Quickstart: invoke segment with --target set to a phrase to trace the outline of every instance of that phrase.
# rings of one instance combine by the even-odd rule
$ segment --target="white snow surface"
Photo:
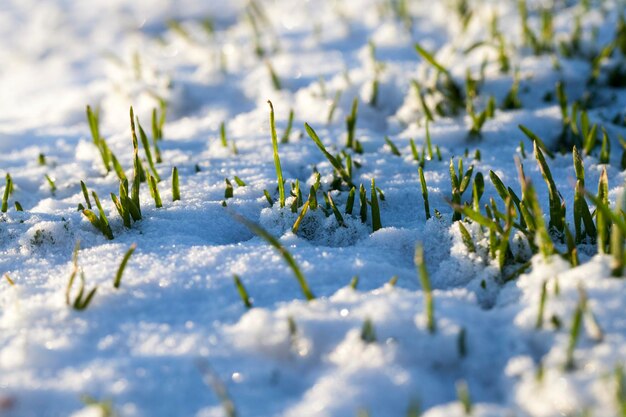
[[[513,82],[513,72],[500,73],[495,52],[485,45],[466,55],[461,51],[487,36],[489,17],[498,12],[500,29],[512,44],[519,44],[520,27],[516,1],[470,1],[475,14],[465,33],[447,1],[410,1],[415,21],[411,31],[386,11],[387,0],[260,0],[271,29],[264,26],[261,42],[284,88],[275,91],[265,61],[256,57],[246,1],[140,0],[131,1],[3,0],[0,11],[0,175],[11,174],[15,187],[8,213],[0,213],[0,273],[7,273],[16,285],[0,280],[0,417],[106,416],[105,406],[84,403],[85,396],[110,405],[118,417],[221,416],[225,412],[208,379],[207,366],[227,390],[240,416],[374,416],[404,416],[416,404],[427,417],[465,415],[455,387],[467,383],[475,416],[619,416],[614,369],[626,360],[626,280],[610,277],[610,256],[598,255],[593,244],[578,247],[582,265],[574,267],[556,255],[549,262],[536,255],[529,270],[506,284],[484,249],[487,240],[476,225],[466,224],[480,250],[469,253],[457,225],[451,225],[449,160],[468,153],[463,162],[486,175],[483,203],[498,196],[487,175],[490,169],[518,192],[515,158],[525,143],[524,167],[548,213],[548,193],[528,141],[517,126],[523,123],[552,146],[562,127],[558,103],[544,99],[562,79],[571,101],[585,95],[589,62],[562,58],[556,70],[550,55],[535,56],[525,48],[511,49],[511,66],[519,69],[521,110],[500,110],[486,123],[481,138],[468,139],[469,117],[437,118],[428,128],[444,159],[426,161],[425,174],[431,206],[442,214],[426,221],[416,162],[411,156],[410,137],[421,149],[426,137],[424,119],[411,79],[425,80],[434,74],[413,48],[415,41],[432,51],[460,82],[469,68],[476,75],[487,57],[479,109],[492,94],[500,104]],[[358,218],[358,197],[353,216],[345,215],[346,227],[339,227],[334,217],[310,211],[296,236],[290,230],[298,214],[267,204],[264,188],[277,198],[267,100],[273,100],[279,135],[284,131],[291,108],[296,116],[290,141],[278,146],[287,187],[298,178],[306,199],[316,167],[327,190],[333,169],[304,131],[303,122],[311,124],[331,151],[338,153],[345,140],[345,120],[355,96],[360,100],[356,134],[365,151],[355,157],[354,183],[368,186],[373,177],[386,198],[380,203],[383,228],[375,232]],[[85,118],[85,105],[101,108],[101,131],[128,175],[132,175],[132,145],[127,114],[131,104],[147,130],[157,95],[168,102],[159,186],[164,208],[156,209],[145,182],[141,190],[143,219],[127,230],[108,195],[119,190],[115,172],[105,174]],[[608,170],[611,203],[615,201],[625,179],[617,133],[626,136],[626,127],[609,122],[626,108],[625,89],[598,88],[597,104],[589,112],[591,120],[606,127],[612,142],[611,164],[601,166],[595,152],[585,157],[586,183],[595,188],[603,166]],[[583,48],[592,49],[612,38],[623,1],[604,1],[585,14]],[[294,255],[317,298],[307,303],[281,254],[232,218],[232,211],[264,226]],[[65,297],[76,240],[81,242],[78,262],[85,275],[87,289],[99,288],[85,312],[67,307]],[[570,327],[582,286],[603,337],[586,321],[575,351],[575,370],[564,370]],[[80,179],[99,194],[116,238],[107,241],[75,207],[83,201]],[[423,243],[434,292],[436,333],[427,330],[424,299],[413,258],[416,243]],[[572,224],[574,171],[570,152],[547,161],[568,206],[567,219]],[[554,21],[556,34],[569,34],[580,5],[572,1],[558,1]],[[375,73],[368,43],[376,44],[375,58],[383,62],[376,106],[368,105]],[[138,248],[127,265],[120,290],[111,285],[123,254],[133,242]],[[232,281],[238,273],[253,299],[254,308],[246,310]],[[542,285],[545,281],[548,295],[543,328],[535,328]],[[173,203],[169,176],[174,165],[180,172],[181,200]],[[223,208],[225,178],[245,180]],[[238,155],[220,145],[220,122],[226,121],[228,141],[237,143]],[[359,335],[366,319],[374,325],[377,342],[365,343]],[[337,90],[342,93],[331,123],[326,118]],[[216,32],[208,35],[200,23],[211,16]],[[333,192],[334,201],[343,208],[348,192]],[[180,22],[188,37],[167,26],[172,18]],[[391,137],[403,156],[395,156],[383,138]],[[57,190],[52,193],[44,175],[55,178]],[[354,275],[360,279],[356,290],[347,286]],[[533,11],[530,22],[538,29],[540,18]],[[12,202],[19,200],[25,211],[17,212]],[[36,162],[40,152],[46,156],[45,166]],[[397,286],[386,283],[397,275]]]

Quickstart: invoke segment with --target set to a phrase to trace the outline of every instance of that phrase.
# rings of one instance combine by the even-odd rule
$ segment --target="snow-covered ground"
[[[521,124],[539,136],[556,157],[546,159],[566,207],[566,221],[573,232],[575,175],[571,149],[559,142],[563,123],[555,85],[561,81],[570,107],[577,100],[592,124],[598,124],[598,145],[583,155],[586,188],[594,193],[605,168],[611,207],[619,200],[625,179],[619,135],[626,136],[626,28],[620,21],[625,1],[527,1],[528,25],[543,50],[536,51],[523,28],[518,1],[288,0],[138,0],[134,1],[2,0],[0,15],[0,175],[10,174],[14,185],[6,213],[0,213],[0,287],[0,417],[177,416],[447,416],[625,416],[626,382],[621,366],[626,363],[626,281],[612,275],[613,254],[599,254],[594,239],[585,238],[577,245],[578,267],[562,255],[542,256],[515,226],[510,236],[510,255],[503,270],[491,255],[489,230],[470,220],[453,222],[450,158],[485,177],[480,208],[492,199],[502,214],[507,210],[489,176],[490,169],[519,196],[523,195],[514,158],[519,158],[540,200],[546,226],[550,219],[548,188]],[[151,114],[162,100],[167,106],[157,183],[164,207],[157,208],[145,181],[139,190],[143,218],[126,228],[109,194],[119,195],[119,176],[106,170],[87,123],[85,106],[99,109],[101,134],[131,181],[134,161],[128,108],[132,105],[152,144]],[[479,86],[472,103],[479,114],[494,96],[496,111],[473,136],[465,100],[456,116],[434,111],[445,89],[433,90],[437,71],[415,49],[417,42],[447,69],[439,77],[439,87],[451,78],[465,95],[467,70]],[[304,130],[306,121],[345,166],[352,157],[351,180],[357,188],[353,214],[344,213],[350,188],[334,180],[333,167]],[[317,299],[306,301],[290,268],[278,251],[236,219],[239,214],[262,226],[292,254]],[[78,266],[85,274],[85,292],[98,288],[87,308],[79,311],[66,303],[66,288],[73,270],[72,251],[79,240]],[[293,109],[293,126],[288,142],[277,145],[288,197],[280,209],[267,100],[274,104],[279,142]],[[79,181],[98,194],[115,238],[108,240],[76,207],[86,204]],[[420,84],[426,107],[435,113],[427,129],[442,158],[425,153],[424,174],[432,217],[427,220],[412,139],[419,155],[426,146],[427,112],[414,84]],[[414,258],[416,245],[423,244],[434,304],[434,332],[429,331],[424,293]],[[318,171],[317,210],[308,209],[296,234],[291,230],[303,206],[292,212],[291,186],[297,179],[305,202]],[[374,231],[371,207],[363,224],[358,186],[363,183],[369,201],[373,177],[383,194],[378,195],[382,228]],[[355,97],[359,101],[355,134],[363,150],[346,149],[346,123]],[[123,256],[134,242],[138,247],[128,261],[119,290],[112,283]],[[245,308],[233,280],[236,273],[252,298],[253,308]],[[179,171],[181,199],[172,202],[171,168]],[[342,226],[322,196],[329,191],[343,218]],[[551,230],[557,252],[568,253],[565,237]],[[517,106],[502,105],[514,85],[518,85]],[[611,156],[603,158],[601,127],[606,130]],[[461,201],[472,205],[472,180]],[[79,273],[70,292],[70,302],[78,295]],[[233,184],[233,198],[225,198],[226,178]],[[595,59],[608,44],[613,46],[610,56]],[[219,129],[224,121],[227,147],[222,146]]]

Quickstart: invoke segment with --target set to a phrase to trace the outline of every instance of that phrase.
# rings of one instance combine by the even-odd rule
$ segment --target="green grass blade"
[[[113,286],[117,289],[120,287],[123,274],[125,268],[130,258],[134,252],[136,248],[137,244],[132,244],[125,254],[118,268],[114,281]]]
[[[264,240],[278,251],[288,265],[292,270],[299,284],[303,294],[307,300],[313,300],[315,297],[309,288],[308,284],[296,261],[291,254],[280,242],[280,241],[273,236],[259,225],[236,213],[230,213],[236,220],[244,225],[252,232]]]
[[[310,137],[318,147],[331,164],[335,170],[339,173],[342,178],[350,187],[354,186],[351,179],[349,175],[339,160],[329,153],[316,133],[306,122],[305,124],[305,129]]]
[[[272,102],[268,100],[268,103],[270,107],[270,121],[271,137],[272,141],[274,162],[276,171],[279,193],[279,200],[280,208],[285,207],[285,192],[283,176],[282,171],[278,149],[278,140],[276,131],[275,122],[274,110]]]
[[[425,309],[425,313],[427,321],[427,327],[430,333],[434,333],[436,329],[434,314],[434,304],[429,275],[425,263],[423,245],[417,244],[415,251],[414,262],[418,269],[420,281],[424,295]]]
[[[518,124],[519,129],[533,142],[536,143],[539,148],[547,155],[552,159],[554,159],[554,154],[550,151],[542,140],[535,134],[527,128],[524,126],[520,124],[519,126]]]
[[[178,171],[177,167],[173,167],[172,172],[172,201],[176,201],[180,200],[180,191],[179,178]]]
[[[233,279],[239,295],[246,308],[248,309],[252,307],[252,302],[251,304],[250,298],[247,291],[242,282],[239,276],[235,274],[233,274]]]
[[[372,223],[372,227],[373,233],[382,228],[378,198],[376,190],[375,181],[374,177],[371,180],[371,205]]]

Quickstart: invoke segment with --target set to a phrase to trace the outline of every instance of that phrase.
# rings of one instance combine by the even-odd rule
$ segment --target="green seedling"
[[[18,201],[15,201],[14,203],[16,211],[24,211],[22,206],[21,205]]]
[[[329,110],[327,118],[327,124],[328,124],[332,123],[334,116],[334,114],[338,105],[342,92],[343,91],[337,91],[333,99],[330,104]]]
[[[425,263],[423,245],[417,244],[415,252],[414,261],[418,269],[420,281],[424,295],[424,305],[427,322],[427,327],[430,333],[434,333],[436,329],[434,314],[434,304],[429,275]]]
[[[54,179],[47,174],[45,174],[45,178],[50,188],[51,194],[53,194],[54,195],[57,189],[56,184]]]
[[[44,154],[43,153],[39,153],[38,158],[38,164],[41,166],[45,166],[46,164],[46,158]]]
[[[288,121],[283,135],[281,139],[281,143],[288,143],[289,141],[290,136],[293,124],[294,116],[294,111],[292,108],[289,113]]]
[[[297,263],[291,254],[280,242],[280,241],[273,236],[259,225],[251,221],[240,215],[234,213],[230,213],[236,220],[244,225],[253,233],[265,241],[277,250],[291,269],[299,285],[304,296],[308,301],[315,299],[315,297],[309,288],[308,284]]]
[[[382,226],[380,215],[380,212],[377,193],[376,191],[375,180],[373,177],[371,180],[371,203],[372,225],[372,231],[375,232],[383,227]]]
[[[95,191],[92,191],[92,196],[95,202],[98,209],[98,216],[92,211],[88,209],[83,209],[82,213],[96,229],[98,229],[107,239],[112,240],[113,236],[112,231],[98,197]]]
[[[359,189],[360,211],[360,217],[363,224],[367,221],[367,200],[365,187],[361,184]]]
[[[433,113],[430,108],[429,108],[424,95],[423,90],[419,83],[415,80],[411,80],[411,84],[415,90],[416,94],[421,106],[423,112],[426,118],[426,121],[434,121]]]
[[[565,226],[565,203],[560,194],[553,179],[551,172],[542,152],[539,147],[536,141],[534,143],[534,153],[544,180],[548,186],[549,198],[550,216],[549,227],[562,234]]]
[[[276,171],[278,186],[279,194],[279,200],[280,208],[285,207],[285,192],[283,176],[282,171],[278,149],[278,140],[276,131],[275,122],[274,110],[272,102],[268,100],[268,103],[270,107],[270,126],[273,151],[274,162]]]
[[[141,217],[140,202],[139,196],[140,192],[140,187],[143,170],[138,154],[139,150],[138,145],[138,141],[135,128],[134,113],[132,106],[130,108],[130,115],[131,135],[133,147],[133,179],[130,194],[130,198],[139,213],[139,217]]]
[[[221,143],[224,148],[227,148],[228,146],[226,132],[225,122],[221,122],[220,127],[220,135]]]
[[[153,198],[155,202],[155,207],[158,208],[162,208],[162,202],[158,188],[157,184],[157,180],[154,176],[150,175],[148,177],[148,181],[151,195]]]
[[[327,198],[332,210],[335,217],[340,227],[346,227],[342,214],[336,206],[333,200],[330,192],[327,193]]]
[[[180,200],[180,193],[179,178],[178,171],[177,167],[173,167],[172,172],[172,201],[176,201]]]
[[[355,275],[355,276],[352,277],[350,282],[348,286],[354,290],[356,290],[358,286],[359,281],[359,277]]]
[[[542,140],[535,134],[523,125],[518,125],[519,128],[532,142],[537,144],[537,147],[552,159],[554,159],[554,154],[550,151]]]
[[[263,193],[271,208],[274,204],[274,201],[269,192],[267,189],[264,189]]]
[[[540,329],[543,327],[544,317],[545,306],[547,299],[547,280],[543,280],[539,304],[537,318],[535,325],[535,329]]]
[[[585,177],[583,161],[575,145],[573,148],[573,159],[576,177],[577,181],[576,180],[574,199],[574,214],[575,236],[575,242],[578,244],[582,242],[587,235],[592,239],[596,239],[596,229],[586,200],[584,191],[585,183]]]
[[[604,168],[599,179],[597,196],[594,202],[596,206],[596,217],[597,243],[598,253],[602,254],[607,253],[607,249],[609,236],[610,218],[610,211],[608,208],[609,203],[608,196],[608,177],[606,168]]]
[[[160,182],[160,178],[156,169],[150,148],[150,144],[149,144],[147,136],[139,121],[137,116],[136,121],[139,132],[139,136],[145,153],[147,162],[149,167],[151,171],[151,176],[155,178],[157,182]]]
[[[345,213],[351,215],[352,213],[355,200],[356,196],[356,187],[353,186],[350,190],[346,203]]]
[[[391,140],[388,136],[385,136],[385,141],[388,146],[389,146],[391,151],[393,155],[400,156],[401,156],[401,154],[397,147]]]
[[[278,91],[282,89],[282,85],[281,81],[270,62],[266,60],[265,64],[270,75],[271,80],[273,88]]]
[[[237,274],[233,274],[233,279],[239,295],[246,308],[249,309],[252,307],[252,303],[249,296],[247,291],[242,282],[240,278]]]
[[[340,161],[335,157],[329,153],[316,133],[306,122],[305,124],[305,129],[310,138],[311,138],[333,167],[340,176],[346,183],[350,187],[354,186],[354,185],[349,174]]]
[[[83,271],[78,266],[78,254],[80,247],[80,243],[77,242],[74,249],[72,259],[73,268],[66,288],[65,296],[67,305],[71,305],[75,310],[80,311],[87,309],[97,290],[96,286],[85,296],[84,292],[85,288],[85,279]],[[71,292],[75,279],[80,271],[80,279],[79,290],[73,302],[71,300]]]
[[[346,118],[346,126],[347,134],[346,147],[352,149],[356,150],[357,146],[356,145],[355,132],[358,110],[358,99],[354,98],[352,105],[351,112]]]
[[[88,209],[92,209],[92,207],[88,192],[88,190],[85,183],[81,180],[80,183],[81,189]]]
[[[226,186],[224,196],[225,199],[228,199],[233,197],[233,188],[232,184],[227,177],[226,179],[225,177],[225,184]]]
[[[515,71],[514,79],[511,88],[505,97],[502,103],[501,108],[504,110],[511,110],[518,109],[522,108],[522,104],[519,98],[519,71]]]
[[[420,179],[421,189],[422,194],[424,202],[424,206],[425,214],[427,220],[431,218],[430,209],[428,195],[428,191],[422,167],[418,167],[418,171]]]
[[[11,175],[7,173],[5,179],[6,177],[5,187],[3,195],[2,202],[0,210],[2,213],[6,213],[8,209],[8,200],[13,188]]]
[[[467,250],[471,253],[476,252],[476,249],[471,236],[469,232],[465,226],[464,227],[463,222],[457,222],[461,234],[462,240]]]
[[[93,112],[89,104],[86,108],[86,113],[87,119],[91,133],[93,142],[97,149],[99,150],[103,164],[108,174],[111,169],[111,152],[106,143],[106,140],[100,135],[99,126],[99,111]]]
[[[310,206],[310,200],[306,202],[305,202],[301,209],[300,213],[297,218],[292,227],[292,232],[293,234],[297,234],[300,225]]]
[[[463,410],[466,415],[471,415],[473,406],[471,398],[469,392],[468,384],[464,381],[459,381],[456,385],[457,396],[462,406]]]
[[[624,247],[626,232],[625,228],[620,227],[620,223],[615,222],[611,229],[611,237],[610,248],[612,255],[611,271],[613,277],[622,277],[624,272],[625,258],[625,254]],[[614,213],[615,217],[624,219],[624,213],[626,213],[626,187],[622,192],[617,202]]]
[[[452,188],[452,204],[460,206],[462,196],[468,187],[470,183],[474,168],[473,165],[466,171],[463,170],[463,160],[459,158],[458,167],[458,176],[453,161],[451,158],[449,169]],[[462,219],[460,211],[455,211],[452,218],[453,222]]]
[[[415,44],[415,48],[418,54],[436,70],[439,75],[444,77],[444,81],[436,86],[445,99],[445,101],[448,105],[448,112],[452,115],[456,115],[464,106],[465,100],[461,89],[457,83],[454,80],[450,72],[437,61],[435,59],[431,53],[427,51],[418,44]],[[440,110],[441,113],[446,114],[445,111]]]
[[[203,380],[214,392],[221,404],[225,417],[237,417],[238,415],[235,404],[230,395],[225,384],[212,369],[206,360],[199,360],[195,363],[203,377]]]
[[[581,292],[579,299],[579,301],[574,311],[572,322],[572,326],[570,330],[569,340],[566,352],[565,370],[570,371],[575,368],[574,354],[577,343],[580,336],[580,332],[582,325],[583,314],[586,308],[586,299]]]
[[[125,268],[130,258],[134,252],[136,248],[137,244],[132,244],[123,257],[121,262],[118,268],[113,284],[114,288],[118,289],[120,287],[123,274]]]
[[[360,337],[363,342],[367,344],[371,343],[375,343],[377,341],[375,329],[373,323],[371,319],[367,318],[364,323],[362,327]]]

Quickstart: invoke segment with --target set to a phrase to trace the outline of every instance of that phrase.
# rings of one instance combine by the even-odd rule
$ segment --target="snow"
[[[0,213],[0,272],[13,280],[0,279],[0,417],[107,416],[108,406],[122,417],[224,416],[220,395],[208,380],[222,381],[240,416],[333,417],[360,415],[402,416],[415,406],[427,417],[466,415],[456,393],[459,382],[467,383],[474,416],[618,416],[616,369],[626,361],[626,280],[611,277],[611,258],[588,242],[578,246],[581,265],[575,267],[556,254],[547,260],[535,254],[527,271],[504,283],[497,263],[489,257],[489,238],[477,224],[465,223],[477,250],[469,252],[458,225],[451,222],[449,161],[464,156],[464,165],[486,176],[482,203],[499,198],[487,175],[491,169],[521,196],[514,156],[521,157],[520,140],[528,156],[521,161],[548,218],[548,191],[528,141],[517,126],[522,123],[554,148],[562,126],[558,101],[544,99],[562,79],[570,101],[586,97],[591,66],[586,59],[560,57],[556,69],[553,54],[535,56],[529,48],[518,48],[522,36],[516,1],[470,1],[474,15],[465,32],[448,2],[411,2],[413,30],[388,13],[389,2],[376,0],[259,1],[272,27],[263,26],[260,41],[284,88],[274,90],[265,60],[256,57],[247,1],[138,0],[127,1],[4,0],[0,12],[0,175],[11,174],[15,186],[7,213]],[[511,67],[519,69],[521,110],[500,110],[486,122],[480,138],[468,138],[470,116],[438,117],[428,128],[443,157],[427,161],[424,170],[433,217],[426,219],[416,161],[411,157],[410,138],[421,151],[426,135],[422,106],[410,81],[428,82],[436,75],[412,47],[419,41],[462,83],[468,68],[476,78],[484,59],[488,60],[476,108],[481,111],[492,94],[499,105],[513,84],[514,72],[500,73],[497,50],[485,44],[464,55],[463,50],[489,36],[489,22],[495,10],[510,49]],[[381,206],[382,229],[372,232],[371,212],[362,224],[358,192],[352,216],[344,214],[345,227],[320,210],[308,212],[296,235],[290,230],[299,213],[267,203],[265,188],[277,199],[267,99],[273,101],[279,138],[285,130],[290,108],[296,114],[289,143],[278,144],[287,189],[298,178],[305,199],[319,171],[322,191],[331,189],[332,167],[303,129],[307,121],[334,155],[345,142],[345,119],[356,96],[359,100],[356,134],[365,152],[354,156],[353,182],[368,189],[372,177],[385,194]],[[106,174],[85,118],[85,105],[100,108],[101,132],[129,177],[132,173],[132,146],[127,109],[132,105],[150,136],[150,118],[160,96],[168,103],[159,175],[163,208],[156,209],[146,183],[140,188],[143,219],[126,230],[109,196],[120,185],[114,172]],[[590,120],[607,128],[612,150],[609,164],[600,164],[597,150],[584,157],[587,189],[594,190],[604,167],[609,177],[609,201],[617,201],[626,177],[619,165],[626,126],[611,121],[626,114],[625,90],[607,87],[602,71],[589,112]],[[582,49],[590,54],[612,40],[623,1],[592,2],[582,22]],[[235,212],[263,226],[293,254],[317,299],[307,302],[282,255],[233,218]],[[78,311],[65,304],[75,242],[86,289],[99,288],[87,310]],[[108,241],[75,207],[84,201],[79,181],[98,193],[115,237]],[[574,173],[571,152],[547,161],[567,206],[566,222],[573,224]],[[436,331],[429,333],[414,255],[417,242],[423,243],[434,296]],[[554,24],[558,39],[568,40],[582,5],[557,1]],[[583,293],[588,299],[581,332],[574,351],[574,369],[565,370],[572,320]],[[111,285],[123,255],[136,242],[119,290]],[[246,310],[233,283],[233,274],[239,274],[255,306]],[[174,165],[180,172],[181,200],[173,202],[170,175]],[[512,251],[522,259],[529,256],[528,242],[513,236]],[[528,1],[533,29],[540,28],[539,1]],[[536,327],[543,284],[548,294],[541,329]],[[360,335],[367,320],[372,323],[377,341],[367,343]],[[220,144],[221,122],[239,154]],[[377,74],[368,43],[371,39],[384,68]],[[233,182],[234,194],[223,208],[225,177]],[[331,191],[337,207],[344,208],[348,192]],[[342,91],[331,123],[326,121],[337,91]],[[377,105],[369,105],[375,77],[379,81]],[[188,38],[171,28],[171,19],[179,20]],[[216,30],[210,35],[201,26],[209,16]],[[402,154],[395,156],[384,139],[388,135]],[[618,50],[607,62],[625,62]],[[359,276],[357,289],[349,288],[352,276]],[[57,190],[51,191],[45,175],[54,179]],[[233,180],[235,174],[247,184],[239,187]],[[38,164],[38,154],[45,154],[46,165]],[[471,187],[462,200],[470,202]]]

